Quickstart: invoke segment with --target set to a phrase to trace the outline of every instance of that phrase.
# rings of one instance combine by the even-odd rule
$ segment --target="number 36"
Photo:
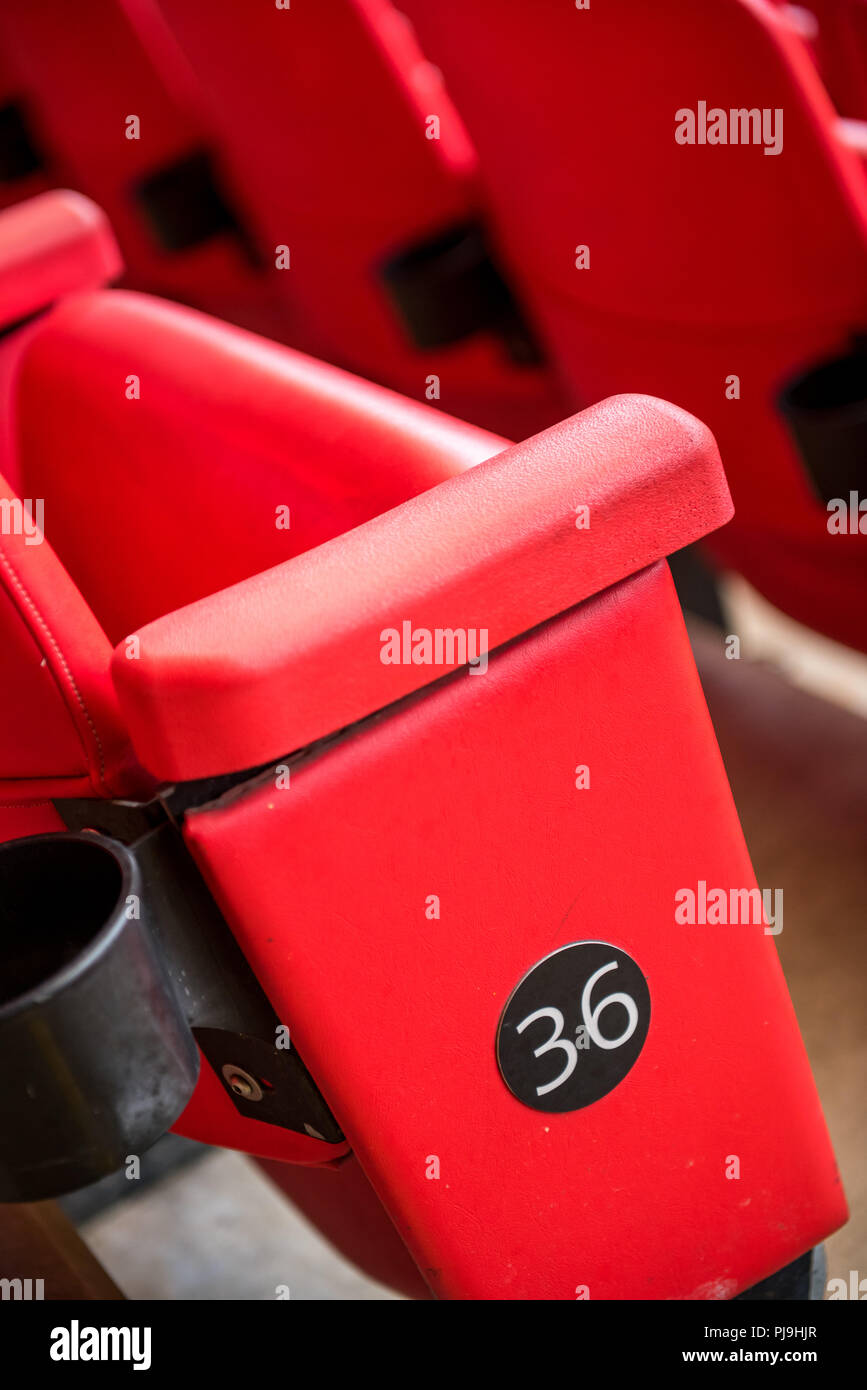
[[[599,969],[587,980],[581,995],[581,1015],[589,1038],[595,1045],[605,1050],[612,1050],[625,1044],[633,1034],[638,1022],[638,1009],[632,997],[620,991],[604,996],[591,1011],[590,997],[595,984],[603,975],[618,968],[618,961],[613,961]],[[535,1010],[517,1025],[516,1031],[520,1034],[532,1023],[541,1018],[549,1018],[555,1027],[551,1037],[533,1052],[537,1058],[550,1051],[561,1048],[567,1059],[564,1069],[553,1081],[536,1088],[537,1095],[542,1096],[561,1086],[571,1075],[578,1063],[578,1049],[572,1040],[561,1037],[565,1022],[562,1012],[553,1006]],[[600,1016],[606,1008],[618,1002],[626,1009],[628,1018],[625,1030],[614,1039],[605,1038],[599,1028]]]

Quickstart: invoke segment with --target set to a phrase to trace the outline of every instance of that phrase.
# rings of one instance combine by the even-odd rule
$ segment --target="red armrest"
[[[432,664],[384,664],[381,657],[385,629],[477,630],[483,650],[493,649],[723,524],[733,512],[716,444],[707,428],[676,407],[648,397],[624,396],[610,399],[312,550],[146,625],[138,634],[138,648],[122,642],[115,651],[111,671],[134,744],[142,763],[161,780],[191,780],[256,766],[334,732],[456,669],[459,659]]]
[[[63,190],[43,194],[0,213],[0,326],[8,327],[47,307],[69,292],[98,287],[117,277],[123,269],[120,254],[107,218],[95,204],[79,193]]]

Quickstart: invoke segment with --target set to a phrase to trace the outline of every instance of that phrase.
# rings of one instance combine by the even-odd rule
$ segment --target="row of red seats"
[[[406,0],[426,49],[441,66],[481,158],[500,249],[578,401],[594,400],[614,389],[645,390],[682,404],[708,423],[720,444],[735,503],[736,519],[709,543],[720,563],[743,573],[771,601],[796,618],[846,643],[867,648],[867,537],[829,532],[827,502],[867,482],[867,357],[857,340],[867,326],[867,180],[863,158],[840,123],[803,40],[781,13],[759,0],[669,1],[652,7],[635,0],[581,12],[544,0],[530,11],[517,0],[464,6],[451,0],[432,6]],[[781,148],[680,144],[675,140],[676,112],[709,108],[779,111]],[[589,246],[590,269],[576,270],[573,247]],[[813,445],[805,460],[796,445],[792,427]],[[824,378],[798,379],[831,362]]]
[[[5,182],[0,187],[8,204],[48,187],[69,186],[87,194],[108,214],[124,254],[129,286],[172,297],[268,335],[518,439],[562,416],[565,405],[550,375],[534,359],[536,349],[488,255],[482,225],[476,156],[437,75],[419,52],[406,23],[385,0],[336,0],[285,11],[228,0],[208,10],[181,3],[162,11],[150,0],[98,0],[76,15],[60,0],[49,0],[36,11],[0,11],[6,132]],[[426,123],[427,112],[439,113],[435,139]]]
[[[641,390],[678,402],[709,423],[721,446],[736,502],[736,518],[711,544],[718,564],[738,570],[783,611],[843,642],[866,648],[864,537],[829,530],[827,505],[862,485],[867,307],[867,125],[840,120],[817,74],[801,16],[762,0],[670,1],[650,11],[636,0],[590,13],[545,0],[530,12],[521,3],[405,5],[448,87],[424,59],[404,19],[384,0],[348,0],[287,11],[230,0],[207,10],[187,0],[97,0],[83,17],[50,0],[50,12],[0,17],[8,64],[7,96],[46,163],[6,189],[16,199],[36,179],[67,179],[108,211],[137,285],[199,305],[352,369],[517,439],[612,391]],[[781,150],[683,146],[674,139],[676,110],[704,101],[717,108],[784,112]],[[860,0],[825,0],[818,17],[824,68],[857,67],[867,50],[855,33],[866,9]],[[522,302],[519,314],[487,252],[489,242]],[[559,380],[532,360],[533,337],[541,340]],[[128,114],[141,118],[140,140],[123,138]],[[288,247],[289,270],[273,264],[280,246]]]

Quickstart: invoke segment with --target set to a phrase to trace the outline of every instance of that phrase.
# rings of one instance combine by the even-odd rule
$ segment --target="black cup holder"
[[[838,497],[848,501],[849,492],[867,492],[867,346],[860,342],[852,351],[814,367],[790,382],[781,393],[778,403],[818,495],[826,503]]]
[[[149,923],[137,860],[125,846],[106,836],[85,832],[42,835],[0,844],[0,1172],[0,1202],[41,1200],[83,1186],[120,1168],[129,1155],[142,1153],[171,1126],[190,1098],[198,1076],[199,1052]]]

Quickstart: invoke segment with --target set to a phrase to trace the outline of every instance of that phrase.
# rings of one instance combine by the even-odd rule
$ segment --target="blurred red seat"
[[[511,272],[552,354],[568,374],[575,403],[593,401],[615,390],[643,390],[675,401],[707,421],[718,440],[735,500],[736,518],[707,543],[719,563],[740,571],[773,603],[800,621],[853,646],[867,648],[867,537],[829,532],[828,499],[847,496],[867,457],[867,372],[857,340],[867,326],[867,179],[862,161],[840,136],[837,118],[802,39],[762,0],[671,1],[660,7],[634,1],[582,11],[545,0],[529,10],[517,0],[467,6],[448,0],[432,5],[405,0],[428,55],[439,63],[480,155],[493,222]],[[681,143],[689,112],[705,132],[709,108],[757,117],[756,144]],[[838,364],[804,384],[787,403],[792,434],[778,401],[794,379],[828,362]],[[775,113],[779,113],[780,149],[773,151]]]

